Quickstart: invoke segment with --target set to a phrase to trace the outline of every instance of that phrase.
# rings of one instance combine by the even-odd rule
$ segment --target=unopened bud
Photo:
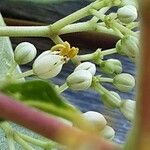
[[[82,70],[87,70],[94,76],[96,72],[96,68],[95,64],[94,64],[90,62],[84,62],[80,64],[75,68],[74,72],[75,71]]]
[[[114,138],[115,134],[115,132],[113,128],[107,125],[106,125],[104,129],[100,132],[100,135],[105,138],[111,140]]]
[[[100,64],[100,68],[104,73],[109,74],[118,74],[122,72],[122,65],[120,61],[116,59],[109,59],[105,61],[104,61]]]
[[[120,110],[123,114],[129,121],[133,121],[135,112],[136,105],[136,101],[130,100],[124,100],[122,103],[121,108],[120,106]]]
[[[134,60],[135,59],[136,59],[139,54],[139,42],[138,38],[130,35],[128,36],[126,36],[122,38],[122,39],[118,41],[116,45],[116,49],[119,54],[121,54],[125,55]]]
[[[118,93],[117,93],[113,91],[108,91],[108,92],[101,95],[101,99],[105,106],[112,109],[119,108],[121,104],[121,99]]]
[[[69,87],[70,88],[74,90],[84,90],[88,89],[91,85],[92,81],[92,75],[89,71],[85,70],[79,70],[77,71],[76,71],[71,74],[67,77],[67,84]]]
[[[100,131],[106,126],[107,122],[104,116],[98,112],[93,111],[89,111],[84,113],[83,114],[83,115],[85,118],[86,119],[94,125],[97,131]]]
[[[37,53],[37,51],[34,45],[28,42],[23,42],[19,44],[15,49],[14,54],[14,58],[16,62],[16,63],[20,65],[25,64],[32,61],[35,57]]]
[[[121,22],[127,24],[132,22],[137,19],[138,15],[136,7],[132,5],[126,5],[126,6],[119,8],[117,12],[118,17]]]
[[[135,80],[133,76],[129,74],[125,73],[121,73],[123,74],[119,74],[114,77],[113,82],[113,83],[118,90],[123,92],[127,92],[133,89],[135,85]]]

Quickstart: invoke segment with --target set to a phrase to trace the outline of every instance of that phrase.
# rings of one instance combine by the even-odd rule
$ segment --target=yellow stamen
[[[78,54],[79,50],[78,48],[72,47],[69,52],[68,51],[67,57],[72,58],[76,56]]]
[[[71,59],[72,58],[76,56],[78,54],[79,50],[78,48],[72,47],[70,45],[66,40],[63,44],[58,44],[52,47],[51,50],[52,51],[60,51],[60,55]]]
[[[57,50],[65,48],[65,45],[62,44],[58,44],[54,46],[51,48],[51,51],[57,51]]]

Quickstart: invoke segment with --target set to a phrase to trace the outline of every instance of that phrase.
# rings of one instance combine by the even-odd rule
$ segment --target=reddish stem
[[[138,95],[138,99],[137,111],[136,122],[135,127],[136,125],[136,142],[134,148],[136,150],[149,150],[150,148],[150,98],[149,100],[150,94],[150,59],[149,61],[150,55],[150,1],[148,0],[141,0],[139,5],[141,10],[140,9],[142,23],[141,46],[141,51],[140,49],[141,57],[141,61],[139,65],[140,67],[139,71],[139,75],[138,82],[139,82],[138,87],[138,92],[137,90]]]
[[[76,128],[68,126],[62,123],[55,118],[51,116],[36,109],[31,108],[21,103],[11,99],[11,98],[2,94],[0,96],[0,118],[12,121],[29,129],[30,129],[47,138],[49,138],[61,144],[69,146],[72,150],[78,150],[81,145],[88,144],[88,147],[92,145],[92,149],[95,150],[115,150],[119,147],[98,137],[97,136],[86,133]]]

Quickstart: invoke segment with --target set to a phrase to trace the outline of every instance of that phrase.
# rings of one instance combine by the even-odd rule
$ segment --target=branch
[[[61,144],[68,146],[70,149],[75,150],[79,149],[83,146],[87,147],[91,146],[91,149],[98,150],[115,150],[119,147],[118,146],[113,144],[113,143],[107,141],[92,134],[84,132],[76,128],[68,126],[62,123],[55,118],[45,113],[41,112],[40,111],[29,107],[24,105],[21,103],[13,100],[7,96],[6,96],[2,94],[0,96],[0,117],[4,119],[9,120],[14,122],[38,133],[47,138],[49,138]]]

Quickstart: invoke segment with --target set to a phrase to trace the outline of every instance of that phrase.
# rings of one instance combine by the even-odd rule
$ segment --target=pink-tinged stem
[[[76,128],[68,126],[62,123],[55,118],[45,113],[38,110],[25,105],[20,102],[13,100],[9,97],[2,94],[0,94],[0,118],[1,118],[12,121],[29,129],[40,134],[45,137],[53,140],[59,143],[67,146],[71,148],[71,150],[78,150],[80,146],[87,145],[88,143],[88,147],[92,145],[91,149],[96,150],[115,150],[119,147],[112,143],[104,140],[103,139],[96,136],[82,131]],[[87,149],[83,149],[81,150],[85,150]]]
[[[141,33],[142,31],[141,38],[141,49],[140,51],[141,55],[141,59],[139,71],[139,75],[138,82],[139,82],[138,87],[138,92],[137,90],[138,96],[137,114],[136,119],[136,138],[135,149],[133,150],[150,150],[150,59],[149,61],[150,57],[150,0],[140,0],[141,3],[139,3],[140,8],[141,20]]]

